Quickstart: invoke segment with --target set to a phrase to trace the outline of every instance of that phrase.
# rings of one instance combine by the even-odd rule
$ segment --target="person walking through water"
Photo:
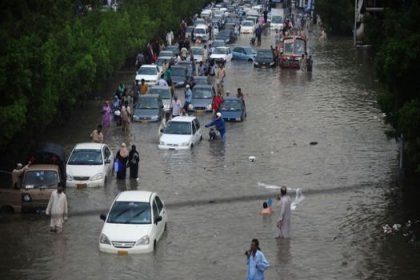
[[[121,147],[117,153],[116,156],[114,164],[114,169],[116,169],[117,175],[117,179],[120,179],[125,180],[126,178],[126,171],[129,154],[129,152],[125,143],[123,143],[122,142]]]
[[[251,243],[250,249],[245,252],[245,254],[247,258],[247,266],[248,266],[246,279],[249,280],[264,280],[264,272],[269,266],[269,264],[264,255],[259,247],[259,243],[258,239],[253,239]]]
[[[90,133],[90,137],[92,141],[92,142],[97,143],[103,143],[104,135],[103,137],[102,129],[102,125],[98,125],[97,128],[98,129],[93,130],[91,134]]]
[[[290,230],[291,208],[291,199],[287,194],[287,188],[283,186],[280,191],[281,195],[280,202],[280,206],[279,217],[277,222],[277,226],[278,230],[276,238],[289,238],[290,236]]]
[[[138,180],[138,173],[140,157],[135,145],[132,145],[131,149],[129,153],[129,162],[130,174],[130,178]]]
[[[220,112],[217,112],[216,115],[216,119],[212,121],[206,125],[205,126],[206,128],[210,127],[214,125],[218,131],[219,131],[220,135],[222,141],[225,141],[225,125],[224,121]]]
[[[105,101],[105,102],[102,108],[102,125],[105,130],[111,126],[112,118],[112,109],[109,101]]]
[[[67,220],[68,212],[68,207],[66,195],[63,191],[63,187],[61,183],[59,183],[56,190],[54,190],[51,194],[48,205],[46,209],[46,215],[51,215],[50,226],[50,231],[59,233],[62,232],[64,220]]]

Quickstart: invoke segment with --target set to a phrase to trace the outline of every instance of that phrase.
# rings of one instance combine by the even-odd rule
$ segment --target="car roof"
[[[139,99],[152,98],[159,98],[161,97],[157,94],[150,94],[150,93],[145,95],[141,95],[140,94]]]
[[[196,28],[200,28],[201,29],[202,28],[207,29],[208,27],[204,24],[198,24],[194,27]]]
[[[224,97],[224,100],[241,101],[241,99],[235,96],[226,96],[228,97]]]
[[[152,68],[156,68],[156,65],[154,64],[143,64],[141,67],[141,68],[146,67],[144,68],[148,67]]]
[[[191,122],[195,119],[197,118],[193,116],[178,116],[173,118],[169,121],[173,122],[171,121],[184,122]]]
[[[154,85],[150,87],[149,90],[152,89],[164,89],[168,90],[171,88],[168,86],[164,86]]]
[[[150,202],[150,200],[153,194],[153,192],[147,191],[122,191],[116,199],[116,201],[127,201],[132,202],[130,201],[139,202]]]
[[[75,145],[74,150],[77,149],[102,149],[107,144],[99,143],[92,143],[88,142],[86,143],[79,143]]]

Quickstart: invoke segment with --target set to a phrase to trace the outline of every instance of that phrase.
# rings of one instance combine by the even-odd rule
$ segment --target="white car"
[[[216,61],[231,61],[232,59],[232,52],[230,48],[231,47],[216,47],[210,57],[210,59],[214,59]]]
[[[101,214],[100,216],[104,223],[99,240],[99,248],[100,252],[113,253],[120,255],[135,254],[152,252],[156,249],[157,243],[162,237],[167,225],[167,217],[166,208],[163,202],[156,193],[147,191],[123,191],[115,198],[107,215]]]
[[[198,63],[203,61],[203,57],[204,51],[203,47],[191,47],[191,51],[193,54],[195,63],[196,62],[198,62]]]
[[[255,24],[254,22],[249,20],[246,20],[241,23],[240,32],[240,33],[245,34],[253,34],[255,31]]]
[[[138,82],[144,79],[146,84],[151,85],[152,85],[156,84],[160,77],[160,71],[157,65],[153,64],[145,64],[140,67],[136,74],[135,80]]]
[[[178,116],[170,120],[161,137],[159,143],[159,149],[173,150],[192,149],[194,145],[198,144],[202,139],[202,130],[199,122],[197,118],[192,116]]]
[[[113,153],[106,144],[94,143],[81,143],[76,145],[71,153],[66,165],[66,170],[67,174],[66,183],[66,187],[76,187],[80,188],[91,187],[104,187],[111,173]]]

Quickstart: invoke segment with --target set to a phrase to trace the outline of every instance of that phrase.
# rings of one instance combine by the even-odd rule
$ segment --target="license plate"
[[[117,253],[119,256],[123,256],[128,255],[128,251],[124,250],[118,250]]]
[[[87,188],[87,184],[78,184],[76,185],[77,189],[82,189]]]

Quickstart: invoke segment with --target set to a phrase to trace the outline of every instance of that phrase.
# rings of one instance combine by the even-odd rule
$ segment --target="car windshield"
[[[159,54],[159,56],[166,57],[171,57],[173,56],[173,52],[171,51],[161,51]]]
[[[185,76],[185,68],[182,67],[178,68],[172,67],[172,76]]]
[[[195,99],[212,99],[212,93],[210,89],[204,88],[199,88],[195,87],[193,90],[192,98]]]
[[[156,75],[157,73],[157,72],[155,67],[141,67],[138,72],[139,75]]]
[[[293,42],[289,41],[290,42],[285,42],[284,44],[284,48],[283,52],[286,53],[293,53]]]
[[[124,224],[151,224],[151,213],[150,204],[145,202],[136,202],[120,201],[116,201],[113,205],[111,210],[108,216],[107,223]]]
[[[222,103],[221,108],[222,110],[227,111],[237,111],[241,110],[241,106],[240,102],[232,100],[226,100]]]
[[[300,55],[304,54],[305,52],[305,47],[304,49],[305,44],[303,40],[295,40],[294,49],[294,53]]]
[[[195,34],[205,34],[206,33],[205,30],[206,29],[196,28],[194,31]]]
[[[258,51],[257,56],[257,57],[262,58],[268,58],[272,59],[273,57],[272,52],[270,51]]]
[[[174,134],[187,135],[191,135],[191,124],[190,122],[186,122],[170,121],[164,131],[165,134]]]
[[[252,27],[254,24],[252,21],[244,21],[242,24],[242,26],[248,26]]]
[[[137,105],[136,104],[136,108],[141,109],[158,109],[159,107],[159,103],[157,98],[140,98],[140,99]]]
[[[217,47],[224,46],[225,45],[224,41],[218,40],[220,41],[214,41],[212,45],[216,48]]]
[[[216,48],[213,53],[214,54],[225,54],[227,53],[227,49],[225,48]]]
[[[196,55],[202,55],[203,53],[203,49],[201,48],[193,48],[191,49],[193,54]]]
[[[37,171],[33,170],[35,171],[29,171],[25,172],[23,184],[26,188],[35,188],[39,187],[52,188],[56,188],[56,187],[58,183],[58,176],[57,172],[53,171]]]
[[[97,149],[77,149],[72,152],[67,164],[70,165],[102,165],[103,161],[102,159],[101,150]]]
[[[169,99],[171,98],[171,94],[169,88],[151,88],[149,91],[150,94],[157,94],[159,95],[161,99]]]
[[[246,54],[256,54],[256,51],[254,49],[250,48],[244,48]]]
[[[271,19],[271,23],[273,23],[278,24],[283,22],[283,20],[282,16],[272,16]]]

